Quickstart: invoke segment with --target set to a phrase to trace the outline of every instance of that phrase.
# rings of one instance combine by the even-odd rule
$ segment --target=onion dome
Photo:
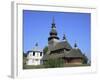
[[[50,35],[57,35],[56,26],[55,25],[54,16],[53,18],[52,25],[51,29],[52,28],[50,32]]]
[[[42,50],[38,45],[38,43],[36,43],[34,48],[31,50],[34,51],[42,52]]]
[[[64,33],[63,38],[63,40],[66,40],[66,35]]]
[[[55,38],[55,39],[59,39],[59,37],[57,37],[57,33],[55,24],[54,19],[53,17],[53,20],[51,30],[49,34],[50,34],[50,38],[49,36],[48,41]]]
[[[57,33],[56,29],[52,28],[51,32],[50,30],[50,35],[57,35]]]
[[[78,48],[77,43],[75,41],[74,48],[77,49]]]

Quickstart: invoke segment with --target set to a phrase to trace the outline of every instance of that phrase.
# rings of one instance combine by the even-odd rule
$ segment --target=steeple
[[[53,22],[51,22],[55,24],[55,20],[53,15]]]
[[[37,52],[35,51],[37,51],[41,52],[42,50],[38,45],[38,43],[36,42],[32,50],[33,51]]]
[[[49,34],[50,34],[50,38],[49,36],[48,41],[52,39],[58,39],[59,41],[59,37],[57,37],[57,33],[55,23],[54,17],[53,16],[52,23],[51,30]]]
[[[52,28],[56,28],[55,24],[55,20],[53,16],[52,23]]]

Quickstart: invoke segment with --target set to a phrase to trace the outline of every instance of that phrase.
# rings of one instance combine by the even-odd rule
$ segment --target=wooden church
[[[67,64],[82,64],[83,62],[84,57],[83,54],[79,48],[78,48],[76,43],[74,44],[74,48],[72,48],[72,47],[67,40],[65,35],[64,33],[63,38],[61,41],[60,38],[59,39],[58,34],[56,30],[56,27],[54,19],[53,20],[50,33],[49,32],[50,36],[48,38],[48,47],[47,45],[48,49],[47,53],[43,56],[43,60],[46,61],[50,59],[63,59],[66,65]]]

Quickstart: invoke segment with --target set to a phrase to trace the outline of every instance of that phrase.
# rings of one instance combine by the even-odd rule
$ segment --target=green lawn
[[[31,65],[25,65],[24,64],[23,69],[38,69],[43,68],[41,69],[46,68],[44,65],[37,65],[39,66]],[[64,67],[79,67],[90,66],[90,64],[64,64],[63,68]],[[47,66],[47,68],[48,68],[48,67]],[[50,67],[49,66],[49,68],[50,68]],[[57,68],[58,68],[58,67],[57,66]]]
[[[90,64],[64,64],[64,67],[79,67],[90,66]]]
[[[24,64],[23,69],[36,69],[45,68],[44,65],[37,65],[39,66],[31,65],[25,65]]]

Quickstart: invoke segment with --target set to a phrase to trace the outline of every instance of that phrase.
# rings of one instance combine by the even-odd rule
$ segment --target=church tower
[[[49,49],[54,48],[52,47],[56,45],[55,44],[59,42],[59,36],[58,38],[57,33],[55,23],[54,16],[52,22],[51,30],[49,34],[50,36],[48,38],[48,45]]]

